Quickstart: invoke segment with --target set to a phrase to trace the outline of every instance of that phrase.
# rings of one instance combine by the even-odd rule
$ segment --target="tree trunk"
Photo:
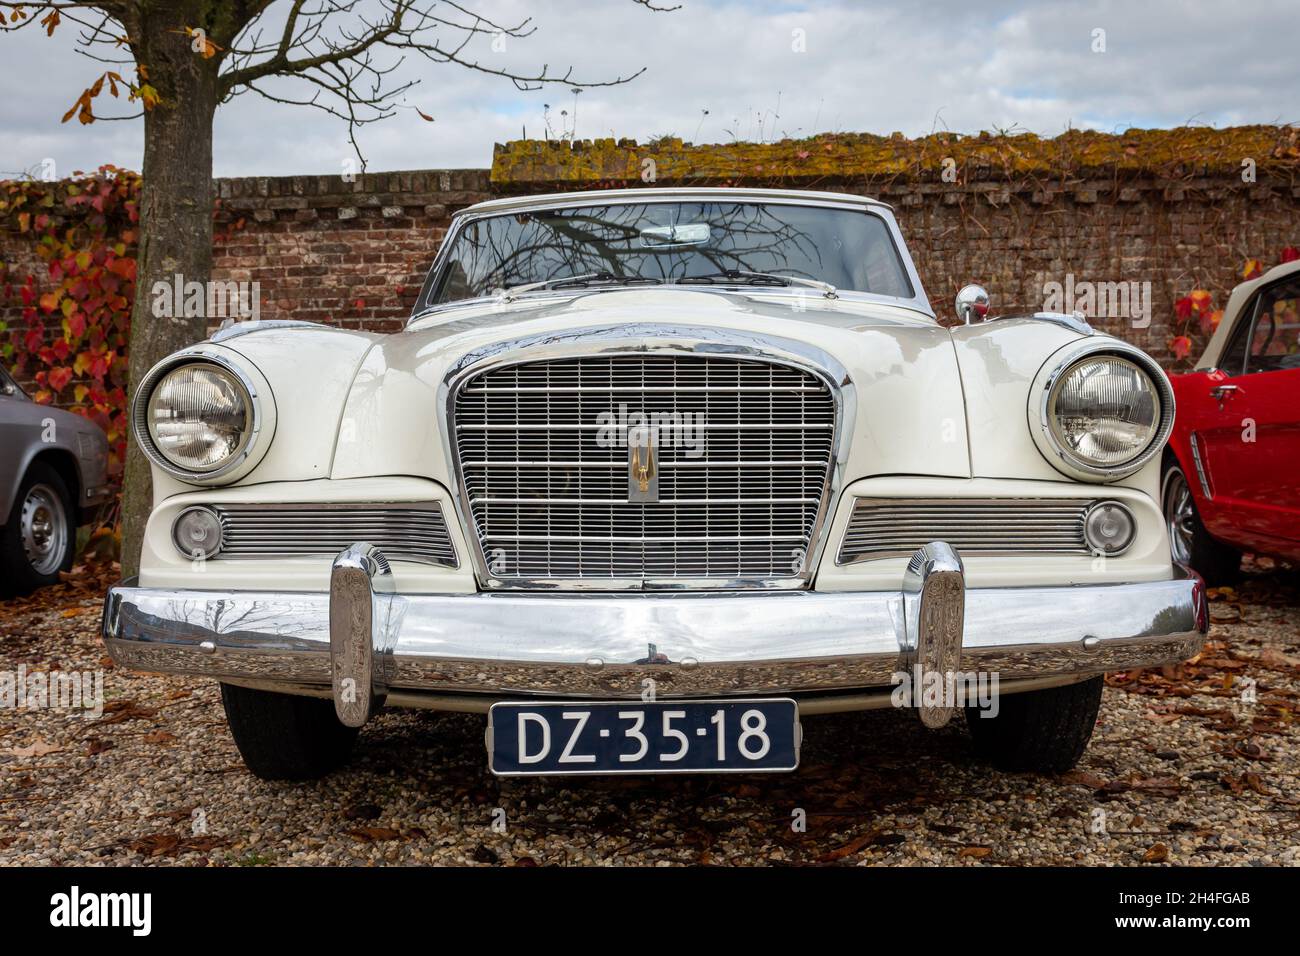
[[[190,0],[143,4],[135,23],[125,23],[137,63],[143,64],[161,100],[144,115],[144,144],[136,289],[129,343],[129,395],[132,399],[145,372],[168,354],[202,340],[206,334],[206,317],[155,317],[152,310],[154,284],[195,281],[208,283],[212,265],[213,206],[212,183],[212,124],[218,101],[218,58],[206,59],[194,50],[185,28],[204,22],[203,3]],[[124,578],[137,575],[144,528],[152,503],[149,463],[129,435],[122,512],[122,561]]]

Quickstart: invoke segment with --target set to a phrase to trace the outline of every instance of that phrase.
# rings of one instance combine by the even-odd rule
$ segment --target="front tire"
[[[222,699],[233,739],[248,769],[263,780],[312,780],[325,776],[345,763],[357,738],[358,729],[346,727],[336,717],[333,700],[250,689],[222,683]]]
[[[966,719],[977,753],[1001,770],[1046,773],[1063,773],[1074,767],[1086,749],[1096,721],[1103,689],[1103,677],[1099,675],[1084,681],[1064,686],[999,696],[996,717],[982,716],[978,707],[965,707]]]
[[[1180,465],[1172,460],[1165,468],[1161,486],[1161,504],[1170,540],[1173,560],[1191,567],[1209,584],[1231,583],[1240,573],[1241,552],[1214,539],[1206,529],[1199,516],[1187,478]]]
[[[21,483],[8,519],[0,532],[0,583],[0,588],[8,595],[23,596],[41,587],[59,583],[59,572],[71,569],[75,548],[76,525],[72,497],[63,479],[55,469],[41,462],[35,462],[30,465]]]

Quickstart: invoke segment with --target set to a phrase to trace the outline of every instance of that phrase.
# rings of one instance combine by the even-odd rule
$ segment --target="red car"
[[[1234,288],[1219,326],[1194,371],[1170,377],[1176,395],[1177,419],[1166,453],[1161,492],[1174,558],[1195,568],[1209,583],[1230,580],[1238,570],[1242,551],[1300,561],[1300,262],[1289,262]]]

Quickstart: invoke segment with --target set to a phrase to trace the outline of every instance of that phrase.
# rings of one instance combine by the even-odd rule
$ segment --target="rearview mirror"
[[[982,286],[971,284],[962,288],[957,294],[955,304],[958,317],[967,325],[975,321],[983,321],[989,310],[989,294]]]
[[[708,241],[711,229],[707,223],[689,223],[673,225],[645,227],[640,230],[640,241],[643,247],[658,248],[667,248],[702,245]]]

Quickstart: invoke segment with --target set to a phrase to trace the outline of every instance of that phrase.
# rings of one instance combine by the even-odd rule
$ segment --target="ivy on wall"
[[[1223,318],[1223,309],[1215,306],[1213,295],[1209,290],[1197,289],[1174,303],[1176,316],[1169,345],[1175,360],[1174,371],[1187,370],[1201,354]],[[1252,258],[1247,260],[1242,269],[1242,281],[1258,278],[1267,270],[1259,260]],[[1300,260],[1300,249],[1288,245],[1280,252],[1278,264]],[[1300,351],[1300,340],[1276,343],[1290,352]]]
[[[127,343],[135,288],[140,178],[136,173],[105,165],[92,175],[74,174],[73,178],[54,181],[0,181],[0,230],[29,238],[40,267],[35,272],[18,264],[0,261],[0,303],[20,311],[22,322],[12,329],[0,319],[0,348],[6,364],[20,378],[36,382],[34,399],[41,404],[59,404],[96,422],[107,434],[110,446],[110,476],[119,477],[125,460],[126,428]]]

